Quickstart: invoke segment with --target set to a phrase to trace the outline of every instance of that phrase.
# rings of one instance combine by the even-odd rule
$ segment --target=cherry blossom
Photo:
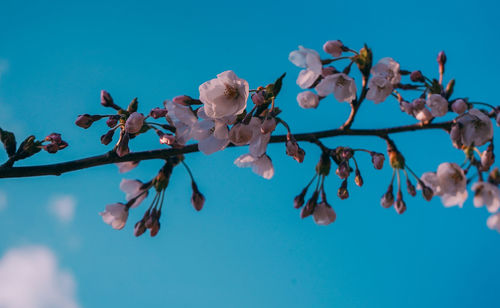
[[[301,92],[297,95],[297,99],[299,106],[305,109],[316,108],[319,104],[319,96],[314,93],[310,91],[303,91],[305,92]]]
[[[186,144],[192,137],[192,129],[194,125],[198,122],[198,120],[194,112],[187,106],[176,104],[168,100],[164,102],[165,107],[168,111],[167,117],[172,121],[176,129],[175,135],[176,137],[176,142],[182,145]]]
[[[425,103],[430,107],[430,111],[433,117],[438,117],[446,115],[448,111],[448,103],[446,99],[440,95],[438,94],[431,94]]]
[[[339,40],[332,40],[325,42],[325,44],[323,46],[323,50],[327,53],[328,53],[334,57],[340,57],[342,53],[343,49],[343,43]]]
[[[317,225],[327,225],[334,222],[336,219],[336,214],[332,207],[327,203],[326,202],[322,202],[318,204],[317,204],[315,208],[314,209],[313,216],[314,220]]]
[[[127,201],[135,200],[130,206],[132,208],[136,207],[147,197],[150,186],[137,180],[123,179],[120,184],[120,189],[125,192]]]
[[[128,218],[128,208],[125,204],[119,203],[114,204],[106,205],[104,212],[100,212],[99,215],[101,215],[104,222],[112,226],[112,228],[119,230],[124,227]]]
[[[498,213],[491,215],[487,220],[487,226],[491,229],[500,232],[500,213]]]
[[[369,89],[366,96],[366,99],[370,100],[377,104],[383,102],[391,94],[393,90],[393,86],[390,82],[386,77],[377,75],[377,76],[372,77],[368,83],[368,87]]]
[[[387,80],[393,85],[399,84],[401,80],[400,67],[399,63],[395,61],[391,57],[387,57],[379,60],[377,64],[371,68],[371,75],[379,77],[383,77]]]
[[[304,68],[299,74],[297,79],[297,83],[301,88],[305,89],[310,88],[322,73],[322,65],[320,57],[318,53],[314,50],[306,48],[299,46],[299,50],[292,51],[289,55],[289,60],[295,65],[299,67]]]
[[[447,162],[440,164],[436,173],[429,172],[422,175],[421,179],[424,183],[424,184],[432,189],[435,195],[440,196],[442,202],[445,207],[450,207],[456,205],[462,207],[468,195],[466,188],[467,180],[463,171],[456,163],[450,163]]]
[[[480,181],[482,182],[477,182],[472,185],[471,190],[475,192],[473,202],[475,207],[481,207],[485,205],[489,213],[493,213],[497,212],[500,208],[500,191],[498,187],[490,183]]]
[[[266,179],[271,179],[274,174],[274,168],[271,160],[268,155],[264,154],[260,157],[256,157],[249,153],[240,156],[234,161],[235,165],[241,168],[246,167],[251,167],[253,172],[261,176]]]
[[[217,119],[240,114],[245,110],[249,93],[249,86],[247,81],[237,77],[233,71],[226,71],[217,75],[217,78],[208,81],[199,86],[200,100],[204,105],[205,112],[207,116],[213,119]]]
[[[333,93],[338,102],[352,102],[356,97],[356,85],[353,78],[350,77],[343,73],[336,73],[338,74],[329,75],[322,79],[321,81],[315,88],[319,96],[323,96],[324,97],[332,93]]]
[[[477,109],[470,109],[468,112],[458,117],[456,121],[460,126],[460,131],[461,143],[466,146],[472,146],[470,145],[479,146],[483,145],[487,142],[492,139],[493,135],[493,127],[491,121],[488,116],[481,111]]]

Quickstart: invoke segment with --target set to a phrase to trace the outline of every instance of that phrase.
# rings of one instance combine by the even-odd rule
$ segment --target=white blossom
[[[320,75],[309,69],[305,69],[300,71],[296,81],[297,84],[300,88],[305,89],[311,88],[316,81]]]
[[[322,69],[322,65],[319,53],[314,50],[306,48],[299,46],[299,49],[291,52],[289,55],[289,60],[295,65],[299,67],[308,69],[314,72],[320,76]]]
[[[462,207],[468,195],[466,188],[466,178],[464,173],[462,169],[455,163],[447,163],[447,162],[439,165],[437,172],[437,176],[439,185],[438,194],[441,198],[443,205],[447,207],[457,205],[460,207]]]
[[[207,116],[213,119],[219,119],[225,117],[237,115],[241,113],[245,110],[247,101],[249,94],[249,87],[248,82],[243,79],[238,78],[233,71],[226,71],[217,75],[217,78],[211,80],[204,83],[199,87],[200,99],[204,105],[205,112]]]
[[[340,57],[342,53],[343,49],[343,43],[339,40],[332,40],[325,42],[325,44],[323,46],[323,50],[327,53],[328,53],[334,57]]]
[[[371,74],[375,77],[383,77],[389,81],[393,85],[399,84],[401,79],[400,70],[400,64],[389,57],[380,59],[376,65],[371,68]]]
[[[333,92],[333,93],[338,102],[352,102],[356,97],[356,85],[353,78],[350,77],[343,73],[336,73],[338,74],[329,75],[322,79],[321,81],[315,88],[319,96],[325,97]]]
[[[438,94],[433,94],[428,97],[426,103],[431,110],[430,111],[433,117],[438,117],[446,115],[448,111],[448,102],[445,98]]]
[[[144,119],[145,118],[143,114],[137,112],[133,112],[128,118],[125,124],[125,131],[131,134],[133,134],[138,133],[141,129],[143,125]]]
[[[414,110],[414,115],[417,120],[424,122],[430,121],[433,117],[432,113],[428,109],[424,107],[424,108],[418,110]]]
[[[119,203],[114,204],[106,205],[105,211],[98,214],[102,216],[103,221],[107,224],[111,225],[115,229],[119,230],[124,227],[128,218],[128,209],[125,204]]]
[[[175,135],[176,137],[176,142],[181,145],[185,145],[192,137],[192,127],[196,124],[198,120],[196,116],[193,112],[189,107],[173,103],[173,102],[168,100],[164,102],[165,107],[168,111],[167,117],[172,121],[176,129]]]
[[[131,161],[127,162],[124,162],[116,163],[117,168],[118,166],[119,172],[120,173],[125,173],[133,169],[138,166],[139,162],[140,161]]]
[[[150,187],[138,180],[122,179],[120,184],[120,188],[126,195],[126,200],[129,201],[136,198],[130,207],[133,208],[137,207],[148,195],[149,188]]]
[[[317,204],[314,210],[313,215],[314,220],[316,224],[321,225],[327,225],[334,222],[336,218],[336,214],[332,207],[328,204],[326,202],[322,202],[318,204]]]
[[[251,167],[253,172],[261,176],[266,179],[271,179],[274,174],[274,168],[271,160],[268,155],[264,154],[259,157],[257,157],[249,153],[247,153],[238,157],[234,162],[237,166],[241,168],[246,167]]]
[[[313,108],[317,108],[319,104],[319,96],[314,93],[310,91],[303,91],[305,92],[301,92],[297,95],[297,99],[299,106],[305,109]]]
[[[199,141],[198,146],[199,150],[205,154],[209,155],[213,153],[224,149],[229,143],[229,133],[227,125],[221,121],[207,120],[203,120],[198,122],[193,126],[192,133],[193,138]]]
[[[498,187],[490,183],[480,181],[482,182],[477,182],[472,185],[471,189],[475,193],[473,201],[475,207],[481,207],[485,204],[487,209],[490,213],[494,213],[498,211],[500,207],[500,191]]]
[[[487,226],[491,229],[500,232],[500,213],[498,213],[491,215],[487,220]]]
[[[488,116],[481,111],[477,109],[470,109],[468,112],[458,117],[456,121],[461,125],[460,129],[461,137],[461,141],[463,145],[468,146],[474,145],[475,146],[479,146],[483,145],[487,142],[492,139],[493,135],[493,127],[491,121]]]
[[[382,102],[391,94],[393,90],[393,86],[389,80],[383,76],[375,75],[369,80],[368,85],[369,89],[365,98],[374,102],[374,103],[378,103]]]

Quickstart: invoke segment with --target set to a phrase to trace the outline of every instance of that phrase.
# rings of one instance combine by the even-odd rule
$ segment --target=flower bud
[[[350,167],[347,161],[342,161],[338,166],[337,170],[336,168],[336,173],[339,177],[341,179],[345,179],[349,176],[350,172]]]
[[[273,117],[269,117],[271,118],[266,118],[263,122],[261,126],[261,133],[264,134],[270,133],[274,131],[277,125],[276,119]]]
[[[117,124],[120,117],[119,115],[115,115],[108,117],[108,119],[106,121],[106,125],[111,128],[114,128]]]
[[[407,186],[407,190],[409,194],[413,197],[416,196],[416,189],[414,185],[413,185],[409,179],[407,179],[406,182]]]
[[[457,113],[458,114],[463,114],[467,109],[467,103],[462,99],[458,99],[453,103],[451,109],[452,107],[453,112]]]
[[[158,130],[157,133],[157,134],[159,137],[159,142],[162,144],[170,145],[174,145],[174,144],[176,140],[175,136],[171,134],[163,133],[163,132]]]
[[[161,118],[166,116],[167,112],[168,112],[167,109],[160,108],[156,107],[156,108],[151,109],[149,116],[150,116],[155,119]]]
[[[129,149],[128,145],[130,138],[129,134],[126,132],[122,132],[122,135],[117,145],[116,150],[116,154],[120,157],[121,157],[129,153]]]
[[[301,218],[304,218],[311,215],[314,211],[315,208],[317,204],[317,200],[319,195],[318,191],[315,191],[304,207],[302,209],[300,214]]]
[[[349,197],[349,193],[347,187],[347,179],[345,179],[342,183],[338,190],[338,197],[343,200],[347,199]]]
[[[495,167],[494,169],[490,171],[488,178],[488,182],[490,183],[498,186],[500,183],[500,171],[498,167]]]
[[[364,183],[363,179],[358,168],[357,170],[356,168],[355,173],[355,184],[360,187],[362,187]]]
[[[252,94],[251,98],[254,104],[258,106],[259,106],[265,103],[265,100],[264,91],[259,91],[253,94]]]
[[[144,121],[144,115],[140,113],[136,112],[133,112],[128,118],[125,124],[125,131],[131,134],[135,134],[139,132],[141,129],[143,125]]]
[[[76,125],[85,129],[86,129],[90,127],[94,121],[93,117],[91,115],[87,114],[83,114],[78,116],[76,121],[75,122]]]
[[[433,116],[431,112],[427,108],[423,108],[419,110],[414,110],[414,115],[416,119],[422,122],[428,122],[433,119]]]
[[[422,188],[422,194],[424,198],[426,201],[430,201],[433,197],[434,193],[432,189],[428,186],[426,185],[422,182],[420,182],[420,184]]]
[[[317,108],[319,104],[319,99],[318,95],[310,91],[303,91],[305,92],[301,92],[297,95],[297,99],[299,106],[305,109],[313,108]]]
[[[380,203],[382,207],[387,208],[391,207],[393,205],[394,201],[393,188],[392,184],[390,185],[389,185],[388,189],[384,195],[382,197]]]
[[[383,168],[384,160],[385,162],[385,157],[384,155],[380,153],[373,152],[371,153],[372,161],[373,165],[375,169],[379,170]]]
[[[233,144],[238,145],[244,145],[249,143],[253,136],[253,131],[252,126],[241,123],[240,123],[233,125],[229,132],[229,139]]]
[[[103,90],[101,90],[101,105],[105,107],[112,107],[114,104],[114,102],[111,96],[107,91]]]
[[[203,207],[205,200],[205,198],[203,194],[199,191],[197,186],[195,182],[193,181],[192,180],[192,184],[193,194],[192,192],[191,202],[196,211],[200,211]]]
[[[52,143],[42,146],[43,149],[49,153],[52,154],[56,153],[59,149],[59,146],[55,143]]]
[[[110,129],[106,134],[102,135],[100,139],[102,144],[104,145],[108,145],[112,140],[113,136],[115,132],[115,130],[114,129]]]
[[[305,201],[305,196],[307,192],[308,186],[306,186],[299,195],[297,195],[294,199],[294,208],[296,208],[297,209],[302,207]]]
[[[400,108],[401,110],[409,115],[412,115],[413,117],[414,112],[414,108],[412,104],[406,101],[402,100],[400,103]]]
[[[134,235],[137,237],[145,233],[146,229],[145,225],[143,220],[139,220],[135,225],[134,230]]]
[[[493,145],[491,142],[490,144],[486,150],[481,154],[481,170],[484,171],[488,171],[493,164],[494,164],[495,158],[493,151]]]
[[[151,237],[155,237],[158,233],[160,229],[160,223],[157,219],[156,221],[154,221],[153,225],[150,229],[150,235]]]
[[[444,66],[447,60],[447,58],[443,50],[438,53],[437,60],[439,67],[440,74],[444,73]]]
[[[331,41],[327,41],[323,46],[323,50],[327,53],[328,53],[334,57],[340,57],[342,53],[343,49],[343,43],[339,40],[329,40]]]
[[[329,155],[324,152],[323,152],[317,165],[316,166],[316,171],[318,175],[328,176],[329,172],[330,172],[331,162]]]
[[[190,106],[190,102],[192,101],[192,98],[188,96],[184,95],[179,95],[181,96],[177,96],[172,99],[172,102],[179,105],[184,106]]]
[[[424,82],[425,80],[421,71],[420,70],[416,70],[416,71],[411,72],[410,77],[411,81],[416,82]]]
[[[395,204],[395,209],[398,214],[403,214],[406,210],[406,206],[405,202],[401,199],[398,198]]]

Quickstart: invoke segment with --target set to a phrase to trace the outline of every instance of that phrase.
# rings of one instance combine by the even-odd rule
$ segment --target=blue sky
[[[168,189],[160,234],[155,238],[132,236],[133,223],[142,217],[141,210],[132,212],[128,225],[121,231],[112,230],[97,214],[107,205],[125,199],[118,187],[122,177],[148,180],[162,167],[159,161],[144,162],[129,174],[121,175],[113,165],[53,177],[0,180],[0,190],[7,198],[0,215],[0,265],[12,267],[8,252],[18,263],[45,260],[57,262],[50,283],[70,304],[60,307],[132,307],[153,305],[172,307],[488,307],[498,306],[500,235],[486,227],[487,211],[474,208],[470,199],[463,208],[443,208],[438,198],[429,203],[420,198],[406,198],[408,210],[401,216],[378,205],[390,179],[391,169],[373,170],[368,155],[359,159],[365,182],[363,189],[350,185],[351,198],[342,201],[334,196],[341,181],[332,174],[325,182],[330,200],[337,213],[337,222],[327,227],[316,226],[311,219],[301,220],[291,201],[313,174],[319,150],[305,143],[306,161],[300,165],[284,154],[284,145],[270,145],[269,152],[277,174],[270,182],[232,164],[235,158],[247,150],[231,148],[208,157],[198,152],[186,157],[208,202],[199,214],[191,208],[189,178],[182,168],[176,169]],[[14,131],[20,139],[30,133],[42,137],[56,130],[71,146],[56,155],[43,153],[20,164],[48,163],[104,153],[107,149],[98,142],[106,127],[100,122],[86,131],[72,124],[78,114],[107,112],[99,105],[99,91],[106,88],[122,106],[137,96],[144,112],[181,93],[197,97],[200,84],[231,68],[253,88],[271,82],[283,72],[289,73],[277,103],[295,133],[339,127],[350,110],[330,97],[315,110],[300,110],[295,98],[300,89],[294,82],[299,70],[287,61],[288,53],[301,45],[319,50],[326,39],[340,39],[352,49],[360,49],[365,41],[373,50],[375,59],[391,56],[407,70],[420,69],[428,75],[437,74],[436,55],[442,49],[449,55],[446,76],[457,78],[456,95],[496,105],[499,63],[498,4],[493,1],[420,1],[414,4],[397,1],[315,2],[160,2],[118,1],[114,2],[0,1],[0,127]],[[394,139],[416,173],[435,170],[442,161],[462,162],[463,155],[453,147],[444,131],[394,135]],[[416,121],[401,112],[394,100],[378,105],[366,101],[354,127],[385,127]],[[384,151],[386,145],[378,139],[362,137],[340,137],[324,141],[331,147],[340,145]],[[162,147],[151,133],[131,145],[134,151]],[[64,220],[54,214],[54,199],[76,204]],[[0,289],[0,301],[7,291]]]

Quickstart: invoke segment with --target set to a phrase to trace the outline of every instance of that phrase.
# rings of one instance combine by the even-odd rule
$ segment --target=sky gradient
[[[427,203],[420,197],[405,197],[408,209],[402,216],[378,204],[389,182],[392,169],[374,170],[368,155],[358,158],[365,182],[363,189],[350,182],[351,198],[341,201],[335,196],[340,180],[333,174],[325,181],[329,199],[337,214],[337,222],[326,227],[315,225],[311,219],[301,220],[292,200],[312,177],[320,150],[305,143],[306,161],[300,165],[285,155],[284,144],[269,145],[276,173],[270,182],[232,164],[235,159],[247,149],[233,148],[207,156],[197,152],[186,157],[208,202],[199,214],[190,206],[190,179],[182,168],[175,169],[166,197],[160,233],[156,238],[132,236],[134,223],[142,217],[144,208],[131,212],[127,226],[121,231],[112,230],[98,214],[106,205],[125,200],[118,186],[122,178],[151,179],[163,163],[149,160],[124,176],[112,165],[52,177],[0,180],[0,308],[18,292],[27,298],[41,296],[21,282],[16,290],[5,291],[12,282],[4,274],[16,264],[40,264],[51,269],[39,285],[48,285],[45,294],[54,293],[61,308],[98,307],[342,307],[498,307],[500,234],[486,228],[487,210],[474,208],[470,198],[463,207],[444,208],[437,197]],[[143,113],[182,93],[198,98],[198,85],[231,68],[253,88],[265,85],[287,71],[283,89],[276,103],[296,133],[339,127],[347,116],[350,108],[329,97],[315,110],[302,110],[295,100],[300,89],[294,82],[300,70],[288,61],[288,54],[299,45],[319,50],[326,40],[339,39],[354,50],[366,43],[373,49],[375,61],[390,55],[406,70],[419,69],[430,75],[437,76],[436,54],[444,49],[448,56],[445,80],[457,78],[455,95],[498,105],[499,35],[498,3],[491,1],[422,1],[405,4],[399,1],[263,2],[196,2],[91,1],[68,3],[64,1],[0,1],[0,127],[15,132],[19,140],[32,133],[39,138],[58,131],[71,146],[53,156],[44,152],[18,165],[30,165],[69,160],[103,153],[110,149],[98,141],[106,129],[103,122],[84,130],[73,125],[77,115],[107,113],[99,103],[100,89],[107,89],[122,106],[137,96]],[[439,130],[394,135],[395,142],[417,174],[435,170],[442,161],[461,163],[464,155],[452,147],[448,136]],[[378,105],[368,101],[363,104],[354,127],[371,128],[415,123],[414,119],[400,112],[394,99]],[[324,140],[331,147],[342,145],[385,152],[385,143],[374,137],[341,137]],[[151,133],[131,144],[132,151],[162,147]],[[17,308],[39,308],[29,303]],[[0,161],[7,159],[1,151]]]

